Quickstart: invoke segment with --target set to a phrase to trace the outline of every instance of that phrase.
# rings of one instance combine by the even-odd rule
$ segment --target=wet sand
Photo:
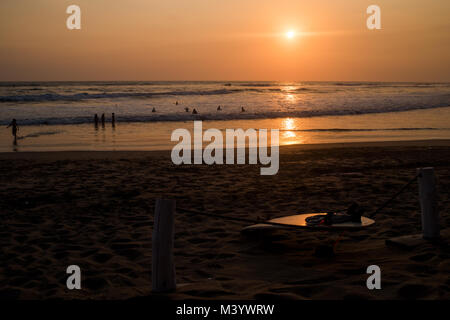
[[[247,224],[177,212],[175,224],[175,259],[178,287],[175,293],[155,295],[151,293],[151,239],[155,198],[176,198],[178,207],[202,210],[225,216],[262,220],[291,214],[343,210],[354,200],[372,212],[414,176],[416,167],[434,166],[437,174],[442,229],[450,227],[450,140],[286,146],[280,149],[280,170],[276,176],[260,176],[259,166],[241,165],[222,166],[192,165],[176,166],[171,163],[169,152],[82,152],[0,153],[0,297],[16,299],[125,299],[137,297],[186,299],[450,299],[450,243],[444,240],[437,245],[425,244],[410,250],[385,246],[385,240],[397,236],[421,232],[417,184],[413,184],[408,190],[376,217],[376,224],[365,230],[340,234],[320,231],[284,230],[263,233],[241,234],[241,230]],[[82,272],[82,290],[66,290],[66,267],[72,264],[80,265]],[[382,290],[369,291],[366,287],[366,268],[373,264],[380,266],[382,274]],[[334,245],[339,238],[334,257],[318,256],[314,253],[319,246]]]

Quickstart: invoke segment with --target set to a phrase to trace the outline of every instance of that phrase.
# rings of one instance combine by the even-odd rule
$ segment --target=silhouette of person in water
[[[115,124],[115,113],[112,113],[112,118],[111,119],[112,125],[114,128]]]
[[[99,119],[98,120],[98,115],[96,114],[95,113],[94,120],[95,127],[98,127]]]
[[[157,112],[156,111],[155,107],[153,107],[152,112],[153,113]]]
[[[19,127],[18,127],[16,119],[12,119],[11,123],[7,126],[7,128],[12,127],[12,134],[14,138],[14,143],[16,146],[17,142],[17,132],[19,129]]]
[[[220,104],[217,109],[217,111],[221,111],[222,110]]]
[[[176,103],[177,106],[179,104],[177,100]]]
[[[185,111],[188,112],[189,112],[189,108],[187,107],[185,107]]]
[[[105,114],[103,113],[101,117],[102,127],[106,126],[105,125]]]
[[[245,112],[246,110],[245,111],[244,107],[241,107],[241,112]]]
[[[195,108],[194,108],[192,112],[192,114],[198,114],[198,113]]]

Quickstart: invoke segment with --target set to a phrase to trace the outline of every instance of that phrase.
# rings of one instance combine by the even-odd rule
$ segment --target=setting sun
[[[296,33],[292,30],[286,32],[286,36],[289,40],[290,39],[294,38],[295,34]]]

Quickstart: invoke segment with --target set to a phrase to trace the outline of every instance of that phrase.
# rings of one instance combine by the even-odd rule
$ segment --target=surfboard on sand
[[[306,218],[313,216],[322,215],[326,215],[326,213],[310,213],[306,214],[293,215],[277,218],[270,220],[266,223],[257,224],[245,227],[242,231],[281,228],[302,228],[314,230],[327,230],[331,231],[335,230],[337,231],[346,229],[355,230],[364,228],[374,224],[376,222],[369,218],[365,217],[361,217],[361,222],[347,222],[328,225],[323,224],[311,226],[312,225],[308,226],[306,222]]]

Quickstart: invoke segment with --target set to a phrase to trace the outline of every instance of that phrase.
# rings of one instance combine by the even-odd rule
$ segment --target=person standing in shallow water
[[[99,119],[98,120],[98,115],[96,114],[95,113],[94,120],[95,127],[98,127]]]
[[[102,127],[106,126],[105,125],[105,114],[103,113],[101,117]]]
[[[12,121],[7,127],[7,128],[12,127],[12,134],[14,137],[14,142],[16,145],[17,141],[17,132],[19,129],[19,127],[18,127],[16,119],[12,119]]]
[[[115,124],[115,113],[112,113],[112,118],[111,119],[112,125],[114,128]]]

